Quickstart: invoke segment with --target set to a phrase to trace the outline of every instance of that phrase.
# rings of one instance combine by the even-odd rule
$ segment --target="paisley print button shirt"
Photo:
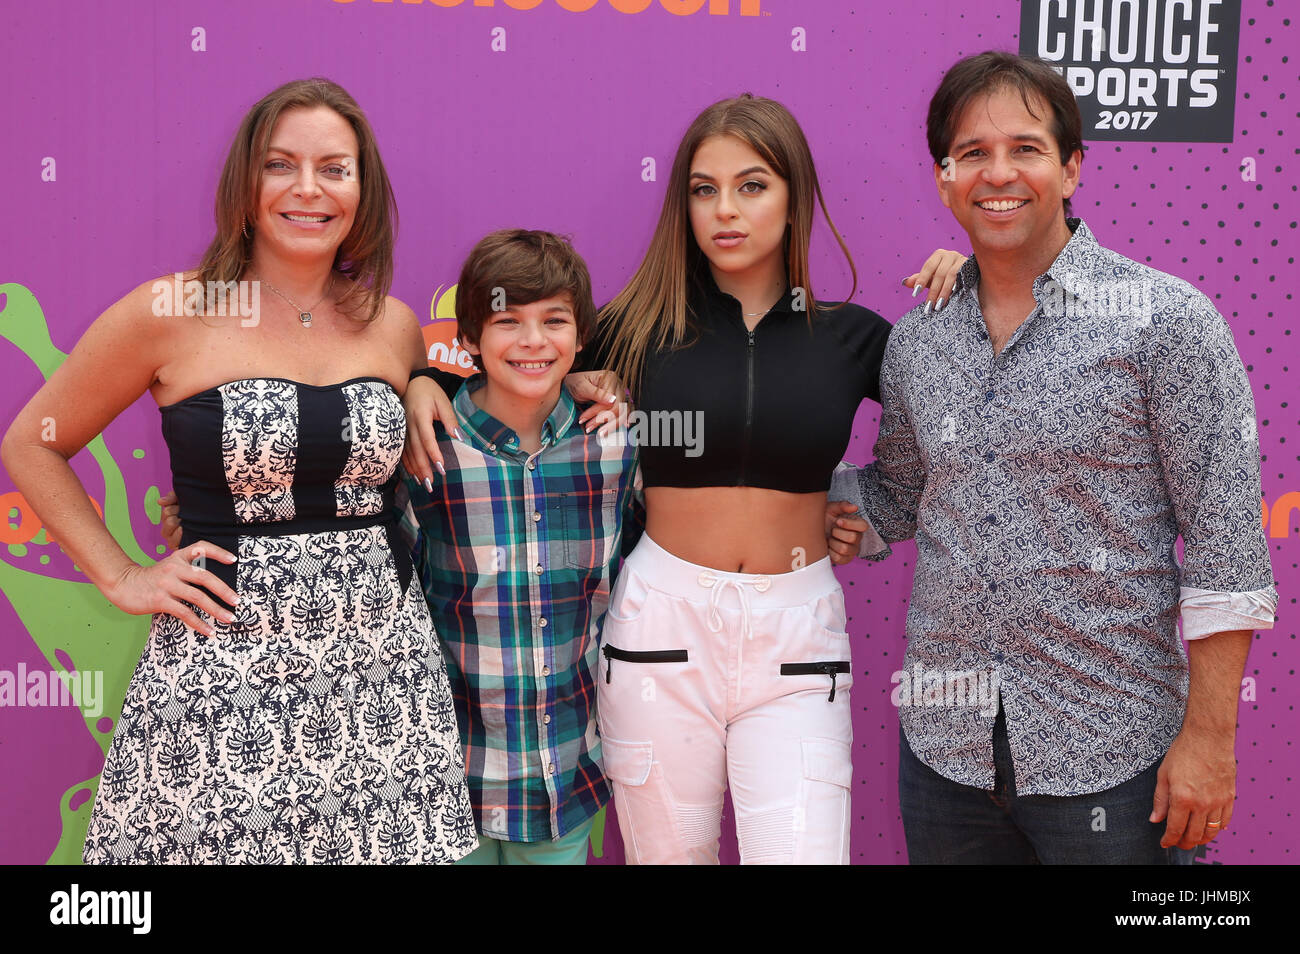
[[[1083,222],[1070,220],[1073,236],[1048,271],[1033,282],[1037,307],[995,356],[979,306],[975,258],[965,264],[948,308],[934,315],[916,309],[902,318],[891,335],[882,367],[882,417],[874,465],[837,474],[831,498],[859,501],[882,553],[890,542],[916,537],[918,558],[907,624],[907,671],[895,674],[894,697],[909,744],[920,760],[951,780],[985,789],[995,786],[991,736],[998,695],[1006,714],[1018,794],[1079,795],[1117,786],[1161,759],[1182,725],[1189,672],[1176,628],[1181,598],[1241,630],[1271,628],[1276,596],[1261,519],[1259,451],[1252,394],[1228,326],[1207,298],[1188,283],[1103,249]],[[1186,551],[1180,568],[1175,545],[1181,534]]]

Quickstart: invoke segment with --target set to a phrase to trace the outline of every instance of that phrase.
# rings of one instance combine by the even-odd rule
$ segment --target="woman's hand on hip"
[[[230,611],[218,605],[209,592],[233,606],[238,600],[236,593],[204,566],[208,558],[232,565],[236,558],[227,551],[206,541],[200,541],[172,554],[149,567],[132,564],[124,570],[111,587],[106,587],[105,594],[114,605],[126,612],[139,615],[161,613],[173,615],[195,630],[211,636],[216,632],[199,617],[192,607],[196,607],[224,622],[231,622],[235,617]]]

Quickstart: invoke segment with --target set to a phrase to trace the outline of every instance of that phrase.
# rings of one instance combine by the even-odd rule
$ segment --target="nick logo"
[[[475,373],[472,357],[458,340],[455,316],[456,284],[444,290],[440,287],[434,291],[430,306],[431,323],[421,327],[429,365],[467,377]]]
[[[678,16],[689,16],[700,12],[706,8],[709,15],[726,16],[733,12],[732,0],[551,0],[555,6],[572,13],[584,13],[604,3],[619,12],[627,14],[639,14],[654,6],[659,6],[667,13]],[[531,11],[543,5],[547,0],[455,0],[426,0],[429,5],[446,8],[470,5],[476,7],[495,8],[499,6],[521,11]],[[735,7],[740,16],[759,16],[761,0],[737,0]],[[421,0],[402,0],[402,5],[412,6],[421,4]],[[371,0],[376,3],[393,4],[393,0]],[[349,4],[356,0],[332,0],[336,3]]]

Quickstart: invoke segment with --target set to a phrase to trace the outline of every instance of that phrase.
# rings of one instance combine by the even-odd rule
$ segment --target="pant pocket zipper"
[[[627,662],[644,663],[676,663],[688,661],[688,651],[683,649],[646,651],[627,651],[607,644],[602,647],[602,651],[607,660],[606,683],[610,684],[612,669],[612,660],[616,658]]]
[[[831,685],[828,702],[834,702],[836,691],[836,675],[840,673],[849,673],[851,669],[850,661],[818,661],[820,662],[788,663],[781,664],[780,675],[804,675],[821,674],[830,675]]]

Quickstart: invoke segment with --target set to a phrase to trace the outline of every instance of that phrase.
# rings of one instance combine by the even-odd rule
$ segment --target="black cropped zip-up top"
[[[795,296],[790,289],[751,332],[745,326],[739,300],[719,290],[707,266],[699,268],[693,280],[688,301],[696,331],[681,348],[648,352],[635,410],[642,412],[643,435],[683,433],[663,412],[693,413],[700,431],[695,448],[642,442],[641,461],[644,487],[749,486],[798,493],[828,490],[832,473],[847,448],[856,412],[864,396],[879,402],[879,372],[891,324],[876,313],[855,304],[819,307],[810,329],[807,312],[794,310]],[[587,369],[607,367],[608,324],[582,354]]]

